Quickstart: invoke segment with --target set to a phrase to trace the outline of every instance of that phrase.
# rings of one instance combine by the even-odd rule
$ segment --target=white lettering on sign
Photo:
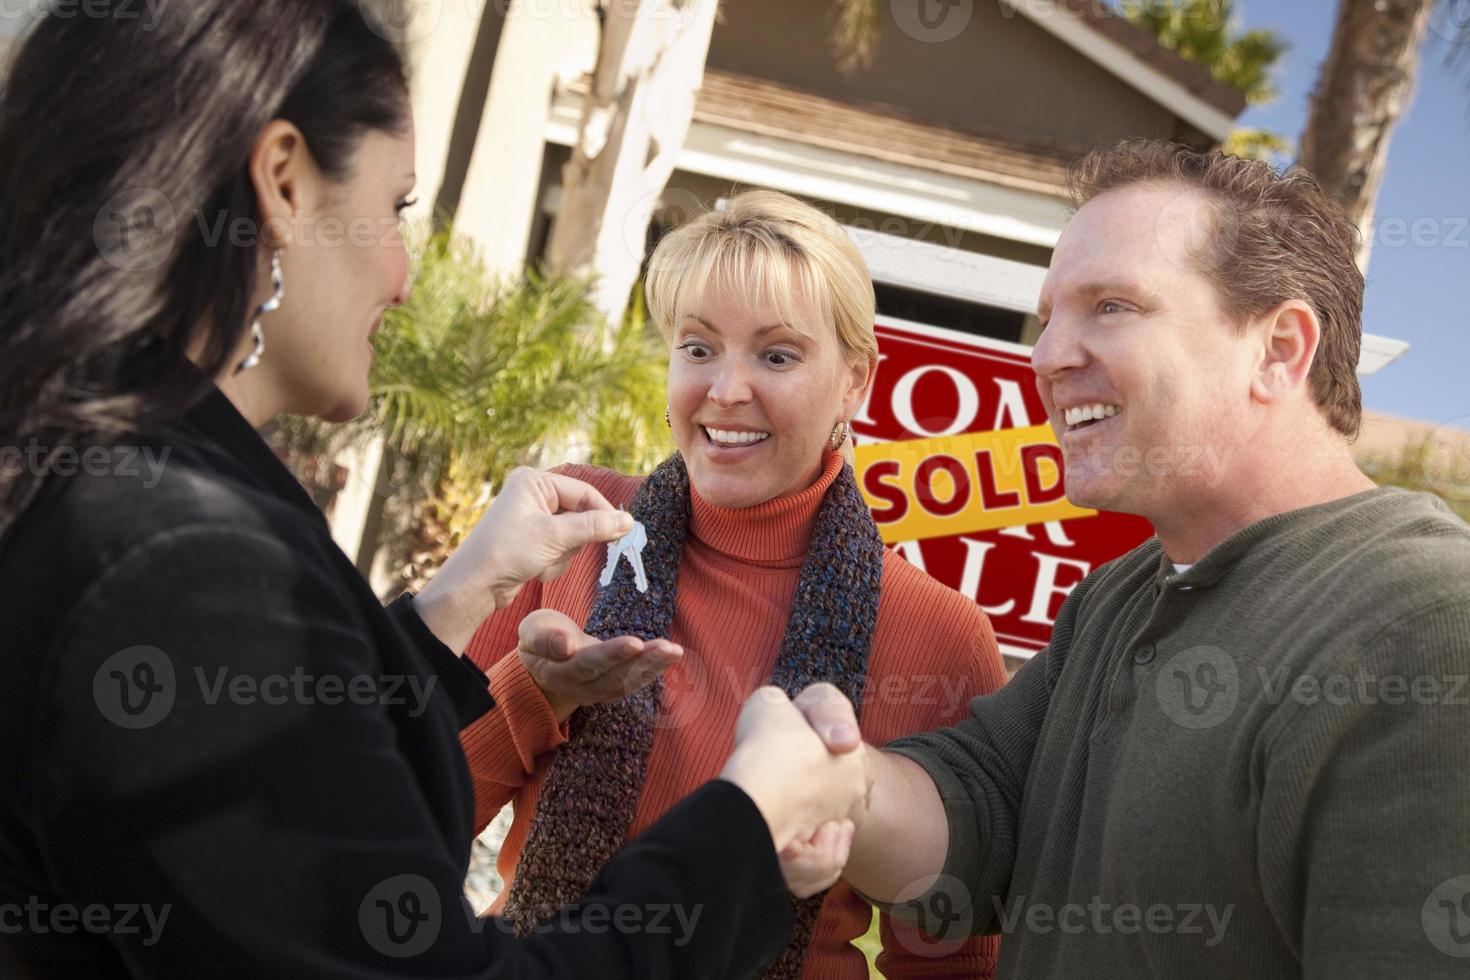
[[[1036,554],[1039,568],[1033,592],[1031,605],[1022,620],[1050,627],[1054,621],[1048,612],[1053,595],[1067,596],[1091,570],[1090,564],[1062,557],[1043,554]],[[1063,565],[1079,570],[1081,574],[1076,581],[1066,586],[1057,586],[1058,574]]]
[[[974,423],[980,408],[979,393],[974,384],[965,374],[947,365],[931,364],[909,371],[896,383],[892,396],[892,407],[896,420],[904,429],[925,437],[942,437],[966,432]],[[943,428],[932,429],[916,418],[914,407],[914,392],[919,380],[929,373],[941,373],[952,381],[959,399],[958,410],[954,418]]]

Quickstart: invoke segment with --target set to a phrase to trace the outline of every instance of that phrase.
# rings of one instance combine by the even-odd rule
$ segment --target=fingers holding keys
[[[518,652],[527,671],[542,691],[559,720],[565,720],[577,707],[615,700],[646,686],[683,657],[682,648],[664,639],[645,641],[635,637],[619,637],[604,641],[585,634],[573,620],[554,610],[539,610],[526,617],[520,625]]]
[[[516,585],[534,578],[549,581],[560,575],[577,551],[588,545],[616,540],[629,533],[633,525],[631,515],[615,508],[591,485],[564,475],[522,467],[510,474],[485,519],[504,517],[505,530],[521,535],[526,546],[518,562],[510,562],[507,567],[519,580]]]
[[[510,603],[521,586],[534,579],[548,581],[564,573],[574,555],[584,546],[618,539],[633,528],[632,516],[614,508],[593,486],[563,475],[522,467],[509,474],[492,504],[462,544],[416,598],[414,604],[427,626],[450,648],[460,653],[485,617]]]
[[[547,510],[551,513],[563,513],[610,512],[620,514],[625,513],[616,510],[596,488],[585,482],[562,474],[525,468],[521,468],[512,473],[522,472],[538,477],[537,486],[549,494]],[[606,536],[597,540],[607,541],[628,532],[630,526],[624,525],[617,529],[608,531]]]
[[[613,507],[594,487],[576,479],[549,472],[529,471],[547,479],[537,487],[547,494],[546,505],[553,532],[552,536],[564,549],[562,558],[549,564],[539,577],[543,582],[552,580],[564,572],[572,556],[585,545],[618,541],[634,531],[635,523],[628,512]]]
[[[492,588],[513,593],[524,582],[539,578],[547,581],[564,571],[572,556],[584,546],[618,539],[632,528],[632,517],[625,512],[614,508],[592,485],[563,475],[522,467],[509,474],[493,503],[451,561],[468,550],[481,561]]]

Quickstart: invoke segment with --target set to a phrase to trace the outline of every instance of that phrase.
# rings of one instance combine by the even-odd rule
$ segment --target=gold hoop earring
[[[829,445],[833,451],[838,451],[847,440],[850,434],[849,423],[844,420],[834,425],[829,441]]]

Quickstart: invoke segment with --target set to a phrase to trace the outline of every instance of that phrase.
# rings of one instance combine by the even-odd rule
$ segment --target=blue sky
[[[1375,218],[1378,228],[1368,270],[1365,310],[1365,330],[1411,342],[1405,356],[1363,381],[1365,408],[1371,411],[1452,424],[1470,430],[1470,244],[1470,51],[1458,66],[1445,65],[1455,47],[1432,29],[1421,54],[1420,72],[1412,104],[1395,130]],[[1337,4],[1328,0],[1241,0],[1236,4],[1244,27],[1273,29],[1293,43],[1277,75],[1280,98],[1270,105],[1248,109],[1241,123],[1272,129],[1297,145],[1307,112],[1308,97],[1326,53]],[[1435,27],[1456,4],[1441,0]]]

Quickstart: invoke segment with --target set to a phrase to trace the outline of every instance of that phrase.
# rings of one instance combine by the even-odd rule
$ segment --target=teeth
[[[1074,407],[1066,410],[1064,414],[1065,422],[1069,427],[1078,425],[1083,422],[1100,420],[1113,417],[1122,409],[1118,406],[1099,403],[1091,405]]]
[[[755,444],[769,437],[769,433],[763,432],[741,432],[715,429],[704,427],[705,432],[714,442],[727,445]]]

